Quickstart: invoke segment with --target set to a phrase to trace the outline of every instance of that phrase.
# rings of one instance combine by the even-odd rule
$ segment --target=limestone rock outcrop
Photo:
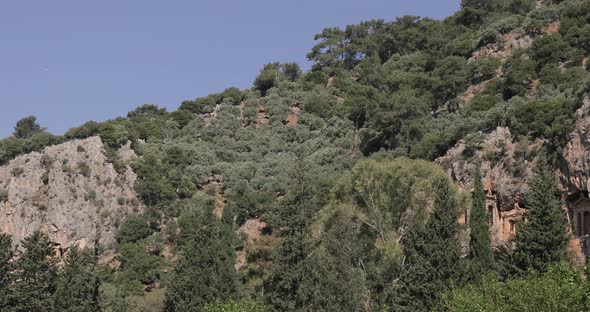
[[[590,192],[590,99],[585,98],[581,107],[576,112],[576,121],[574,131],[569,134],[566,146],[563,151],[563,159],[560,170],[560,180],[563,190],[570,195],[580,192]]]
[[[516,141],[508,128],[500,127],[483,137],[477,142],[460,141],[442,157],[435,161],[444,168],[449,175],[462,190],[470,192],[473,186],[473,174],[477,167],[477,163],[481,163],[481,173],[484,180],[484,189],[486,193],[487,205],[491,219],[492,240],[494,244],[498,245],[508,240],[515,230],[516,222],[523,214],[524,195],[528,190],[527,181],[532,177],[534,165],[537,159],[536,155],[544,141],[538,140],[533,142],[525,141]]]
[[[492,240],[495,245],[499,245],[507,241],[516,231],[516,223],[522,216],[523,208],[526,204],[524,196],[528,190],[528,182],[532,176],[538,153],[544,142],[540,140],[532,141],[516,141],[508,128],[498,127],[495,131],[470,142],[463,140],[459,142],[442,157],[436,160],[463,191],[471,191],[473,184],[472,177],[477,163],[481,163],[481,173],[485,180],[484,187],[491,219]],[[573,229],[572,251],[575,257],[582,258],[582,248],[586,248],[583,242],[590,231],[590,98],[583,98],[581,107],[576,112],[574,130],[567,136],[567,143],[561,153],[560,166],[556,173],[559,178],[559,187],[563,195],[563,209],[567,212],[566,216]]]
[[[512,54],[514,50],[527,48],[531,46],[533,40],[531,37],[520,32],[515,31],[507,34],[503,35],[503,41],[498,43],[489,44],[481,48],[473,53],[471,57],[468,61],[470,62],[486,57],[490,57],[498,59],[503,62]]]
[[[37,230],[45,232],[58,248],[67,248],[75,244],[81,247],[92,246],[97,240],[102,245],[107,246],[113,242],[118,227],[126,216],[141,212],[143,208],[134,190],[136,176],[129,166],[117,172],[105,155],[103,143],[99,137],[91,137],[86,139],[70,141],[62,144],[48,147],[42,151],[19,156],[0,168],[0,232],[11,234],[15,244]],[[120,154],[121,159],[129,159],[134,157],[133,151],[128,146],[121,149]]]

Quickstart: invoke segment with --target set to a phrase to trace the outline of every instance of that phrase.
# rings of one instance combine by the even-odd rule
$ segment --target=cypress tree
[[[94,258],[80,251],[75,247],[71,248],[65,261],[65,265],[58,279],[55,297],[55,308],[57,311],[72,312],[86,312],[101,311],[100,304],[100,292],[99,294],[100,281],[99,277],[93,273],[93,269],[95,262]]]
[[[441,294],[452,287],[456,279],[456,272],[457,264],[460,258],[460,244],[458,238],[459,231],[457,206],[455,194],[448,180],[441,178],[434,182],[435,196],[434,208],[428,221],[424,222],[416,221],[404,239],[405,272],[402,277],[401,286],[398,290],[395,310],[402,311],[430,311],[440,298]]]
[[[8,298],[8,292],[10,280],[10,276],[11,266],[10,262],[13,256],[12,245],[12,239],[10,235],[4,234],[0,234],[0,311],[7,310],[9,305]]]
[[[10,287],[9,300],[11,300],[9,311],[38,311],[40,312],[53,310],[53,296],[55,292],[57,276],[56,260],[53,257],[53,246],[46,236],[38,231],[37,231],[22,241],[22,247],[24,250],[19,256],[14,265],[13,282]]]
[[[201,311],[205,305],[236,298],[237,292],[237,275],[235,269],[235,255],[231,246],[223,236],[223,232],[221,221],[217,220],[210,209],[202,216],[190,216],[187,223],[190,229],[185,228],[184,236],[185,244],[182,249],[182,255],[176,268],[171,282],[166,294],[165,305],[165,311]]]
[[[567,228],[564,214],[561,208],[555,176],[547,167],[545,163],[541,161],[529,185],[530,189],[526,197],[526,210],[523,218],[518,224],[515,239],[515,250],[514,257],[516,266],[522,270],[533,269],[544,272],[547,266],[567,259],[567,249],[570,239]]]
[[[474,181],[474,190],[472,194],[472,199],[471,212],[469,221],[470,233],[470,247],[469,254],[471,261],[471,277],[476,280],[483,274],[493,268],[494,262],[491,245],[491,240],[489,226],[489,218],[485,203],[485,197],[479,165],[475,172]]]
[[[304,150],[298,150],[296,160],[291,168],[292,184],[288,186],[290,191],[286,197],[285,204],[279,212],[275,223],[281,228],[283,239],[282,245],[273,253],[273,263],[264,282],[265,300],[276,311],[301,311],[304,303],[296,294],[301,293],[300,288],[303,282],[303,276],[309,272],[305,262],[310,250],[309,242],[306,240],[307,236],[306,230],[312,219],[315,207],[312,203],[311,188],[313,183],[310,179],[310,166],[306,161]]]

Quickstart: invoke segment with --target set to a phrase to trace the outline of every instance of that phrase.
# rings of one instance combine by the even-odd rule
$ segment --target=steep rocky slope
[[[487,135],[479,142],[467,142],[462,140],[443,157],[436,160],[448,173],[461,189],[470,191],[473,186],[473,173],[478,163],[480,163],[482,176],[486,180],[484,185],[492,224],[492,239],[496,245],[506,241],[515,230],[515,222],[521,215],[524,195],[528,190],[527,182],[532,176],[537,153],[543,142],[539,140],[532,142],[524,141],[520,142],[515,140],[508,128],[498,126],[496,130]]]
[[[42,151],[20,156],[0,168],[0,231],[11,234],[15,244],[36,230],[45,232],[58,248],[66,248],[74,244],[84,247],[93,245],[96,240],[106,246],[114,241],[116,230],[124,216],[142,211],[142,207],[133,189],[136,177],[129,167],[116,171],[113,165],[107,161],[103,144],[99,137],[91,137],[87,139],[70,141],[59,145],[47,147]],[[120,157],[127,160],[135,154],[127,147],[123,147],[119,152]]]
[[[576,111],[576,123],[574,131],[568,135],[568,142],[563,152],[563,161],[561,165],[560,176],[560,181],[564,189],[570,195],[574,195],[579,192],[590,192],[590,103],[590,99],[585,98],[582,107]]]
[[[515,140],[508,128],[499,127],[491,133],[485,136],[478,142],[469,142],[463,139],[444,156],[435,161],[446,169],[449,175],[463,191],[470,191],[473,186],[472,176],[477,163],[481,163],[481,171],[485,181],[485,190],[487,197],[487,205],[490,212],[492,227],[492,238],[496,246],[506,242],[515,231],[516,221],[522,217],[523,208],[526,204],[524,196],[528,189],[528,182],[532,175],[538,152],[544,143],[541,139],[533,142]],[[568,221],[573,225],[575,221],[573,215],[579,210],[586,210],[588,204],[587,200],[590,186],[590,99],[584,97],[582,106],[576,111],[576,121],[574,130],[568,135],[567,143],[561,152],[561,156],[559,160],[560,167],[556,174],[559,179],[559,187],[562,192],[564,201],[564,208],[567,212]],[[580,241],[574,240],[572,249],[579,254],[581,250]]]

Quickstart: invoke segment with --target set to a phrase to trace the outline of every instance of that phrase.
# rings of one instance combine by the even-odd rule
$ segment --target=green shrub
[[[48,169],[46,170],[42,173],[40,180],[41,178],[41,182],[45,185],[48,185],[49,183],[49,175],[50,171]]]
[[[24,172],[24,169],[21,167],[16,167],[11,170],[11,173],[13,177],[17,177],[17,178],[21,176]]]
[[[8,200],[9,194],[7,190],[1,190],[0,193],[0,202],[4,202]]]
[[[145,238],[152,234],[153,230],[150,228],[146,218],[142,216],[132,216],[125,219],[121,227],[117,233],[117,241],[120,243],[133,243]]]
[[[97,197],[97,195],[96,191],[92,190],[93,191],[88,191],[84,196],[85,201],[95,201]]]
[[[87,178],[90,177],[91,171],[91,170],[87,163],[85,162],[79,162],[78,165],[78,169],[80,174],[85,177]]]
[[[454,290],[446,299],[442,310],[459,312],[464,311],[569,311],[588,311],[590,307],[590,285],[581,272],[564,263],[549,268],[546,274],[530,273],[527,277],[513,279],[503,282],[498,280],[495,276],[491,275],[484,279],[481,283],[472,285]]]
[[[231,301],[227,303],[219,303],[206,305],[204,309],[205,312],[271,312],[270,308],[263,303],[262,302],[250,299],[245,299],[238,302]]]

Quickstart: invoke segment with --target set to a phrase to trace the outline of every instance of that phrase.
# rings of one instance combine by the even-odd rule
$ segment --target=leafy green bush
[[[121,267],[122,271],[118,277],[120,281],[118,282],[129,283],[138,282],[144,285],[148,285],[160,279],[162,262],[162,259],[158,256],[151,255],[147,253],[144,246],[140,244],[127,243],[120,245],[119,250],[121,254],[120,259],[122,263]]]
[[[12,176],[17,178],[21,176],[24,172],[24,169],[21,167],[16,167],[11,170],[11,174]]]
[[[123,124],[113,121],[102,124],[99,125],[98,130],[100,136],[102,140],[106,145],[110,147],[117,148],[126,143],[129,139],[129,132]]]
[[[72,139],[84,139],[98,134],[98,123],[93,121],[90,121],[85,123],[81,126],[76,128],[72,128],[67,131],[64,135],[64,137],[71,140]]]
[[[447,311],[561,311],[587,311],[590,307],[590,285],[581,272],[564,263],[550,267],[545,274],[531,273],[526,277],[513,279],[503,282],[493,275],[486,277],[481,283],[472,285],[452,291],[443,304]]]
[[[204,309],[205,312],[269,312],[271,311],[269,307],[258,301],[249,299],[245,299],[237,302],[232,301],[225,303],[210,304],[205,306]]]
[[[91,171],[90,167],[89,166],[86,162],[82,161],[77,164],[79,174],[87,178],[90,177]]]
[[[147,219],[142,216],[132,216],[127,218],[126,218],[117,233],[116,237],[118,242],[123,244],[126,243],[134,243],[146,238],[154,232],[150,227]]]

